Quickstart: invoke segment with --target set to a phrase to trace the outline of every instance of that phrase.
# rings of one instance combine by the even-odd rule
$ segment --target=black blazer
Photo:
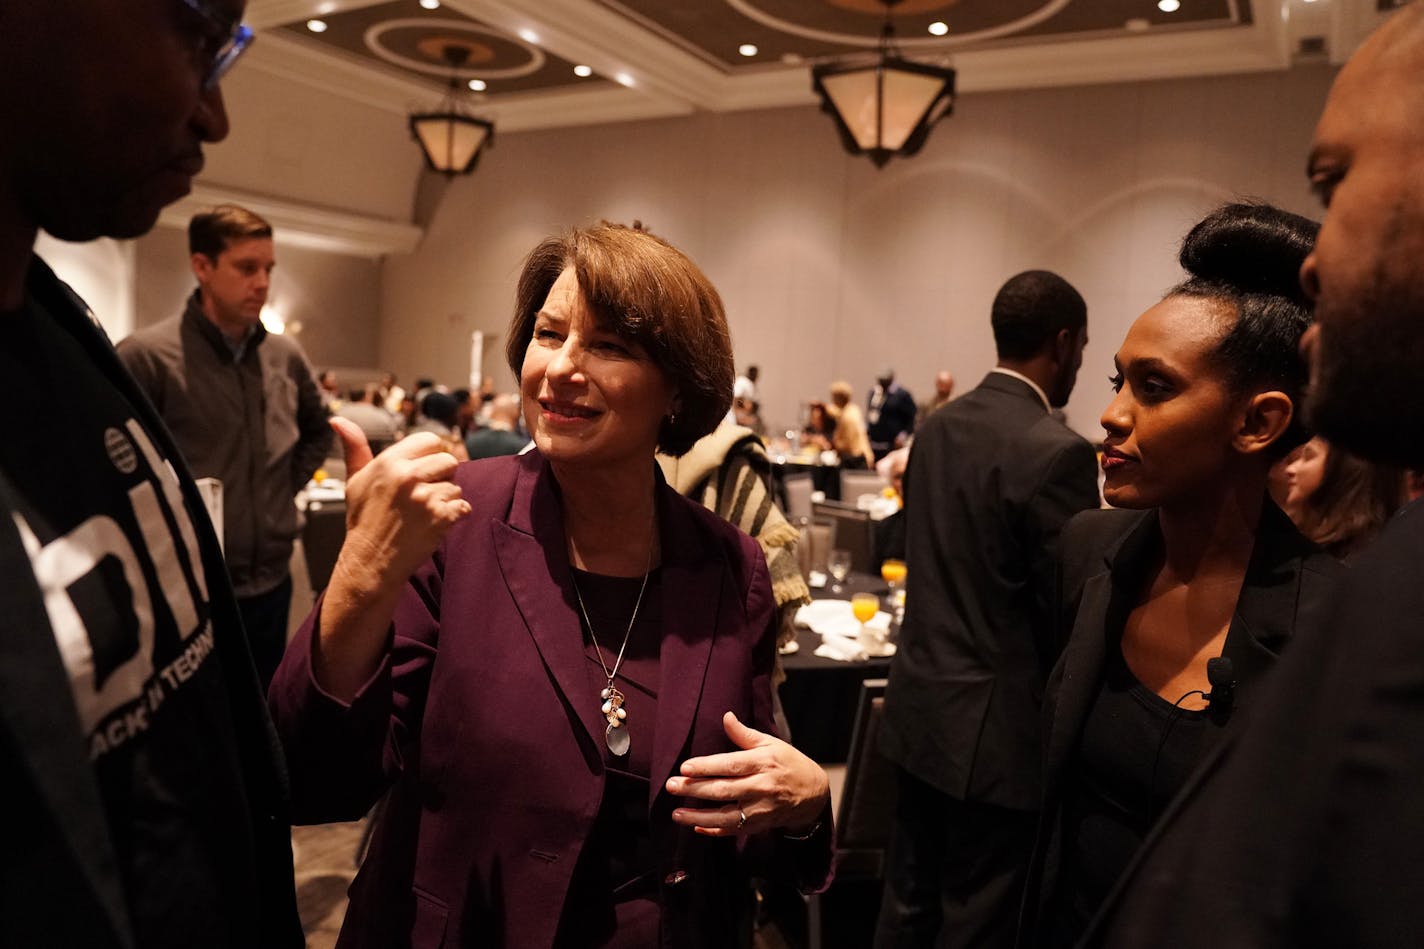
[[[0,848],[0,944],[8,946],[83,946],[87,949],[127,949],[134,944],[120,872],[66,673],[40,590],[12,515],[18,508],[14,486],[0,473],[0,650],[0,767],[14,819]],[[245,911],[245,931],[231,933],[234,944],[281,947],[303,945],[293,883],[286,778],[274,732],[266,712],[219,547],[203,503],[168,432],[78,298],[35,257],[26,288],[77,341],[98,370],[127,397],[148,434],[178,473],[181,493],[199,543],[215,632],[215,650],[224,676],[250,813],[230,815],[251,828],[249,851],[215,856],[230,869],[230,904]]]
[[[1424,506],[1417,501],[1396,515],[1377,540],[1352,560],[1322,623],[1301,631],[1248,716],[1174,801],[1101,911],[1084,946],[1245,946],[1257,949],[1416,947],[1424,944],[1424,860],[1419,853],[1424,836],[1424,634]]]
[[[1070,630],[1060,659],[1050,679],[1045,700],[1044,806],[1030,872],[1020,944],[1034,945],[1038,921],[1057,882],[1063,797],[1074,772],[1079,741],[1106,665],[1108,651],[1138,599],[1161,541],[1156,512],[1112,510],[1082,513],[1065,525],[1061,540],[1059,629]],[[1321,622],[1324,602],[1343,569],[1338,562],[1306,539],[1274,504],[1267,504],[1258,526],[1255,544],[1223,648],[1238,688],[1236,708],[1225,728],[1207,730],[1203,756],[1209,758],[1213,744],[1232,731],[1258,694],[1256,687],[1298,629]]]
[[[921,426],[912,447],[906,478],[907,611],[898,652],[891,665],[881,737],[882,750],[894,763],[953,797],[1030,811],[1040,804],[1040,705],[1044,683],[1054,659],[1050,619],[1056,546],[1060,527],[1075,513],[1098,506],[1095,453],[1088,442],[1051,417],[1036,393],[1023,380],[991,372],[977,388],[942,408]]]

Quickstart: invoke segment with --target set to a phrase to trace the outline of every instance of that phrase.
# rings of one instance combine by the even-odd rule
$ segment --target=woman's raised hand
[[[743,725],[730,710],[722,718],[725,732],[740,751],[687,759],[681,766],[680,775],[669,778],[665,787],[672,794],[719,803],[716,807],[700,809],[678,808],[672,813],[673,822],[693,827],[696,832],[711,836],[726,836],[782,828],[794,834],[812,828],[829,803],[829,782],[822,768],[785,741]]]
[[[345,575],[363,585],[400,586],[433,553],[450,527],[470,512],[471,507],[451,480],[458,462],[434,433],[417,433],[397,442],[374,458],[363,433],[352,421],[335,417],[329,422],[342,442],[347,464],[347,535],[338,560]]]
[[[313,670],[318,682],[339,700],[350,701],[379,665],[387,647],[387,633],[405,582],[434,551],[450,527],[472,510],[450,479],[457,465],[456,458],[444,451],[438,435],[418,432],[373,457],[362,431],[347,419],[334,418],[329,421],[342,442],[347,464],[347,534],[323,597],[319,627],[312,655]]]

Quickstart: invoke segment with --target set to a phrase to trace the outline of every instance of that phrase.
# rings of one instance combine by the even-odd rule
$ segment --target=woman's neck
[[[564,525],[570,563],[577,569],[613,576],[640,576],[659,561],[658,534],[656,527],[654,462],[650,456],[645,464],[615,472],[579,468],[572,470],[552,466],[562,494]]]
[[[1163,570],[1172,578],[1184,584],[1199,580],[1240,578],[1245,572],[1255,545],[1256,533],[1264,504],[1265,481],[1263,476],[1227,480],[1214,491],[1159,508],[1158,517],[1163,539]]]

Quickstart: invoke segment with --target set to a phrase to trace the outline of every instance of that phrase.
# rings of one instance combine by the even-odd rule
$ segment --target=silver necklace
[[[602,700],[601,712],[608,721],[605,733],[606,744],[612,754],[620,758],[627,754],[631,744],[629,732],[626,727],[627,711],[624,707],[625,695],[614,686],[614,681],[620,669],[650,576],[653,550],[650,542],[648,561],[637,599],[612,670],[608,668],[578,587],[576,576],[571,573],[577,600],[583,620],[595,647],[600,664],[608,683],[599,695]]]

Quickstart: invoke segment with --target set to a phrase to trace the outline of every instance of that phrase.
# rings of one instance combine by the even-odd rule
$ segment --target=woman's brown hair
[[[574,269],[579,289],[600,326],[640,345],[677,388],[680,404],[676,414],[665,419],[659,434],[659,450],[674,457],[686,453],[697,440],[714,430],[730,408],[735,374],[730,335],[719,294],[699,268],[685,254],[641,228],[603,222],[542,241],[528,256],[518,282],[515,313],[509,328],[505,357],[518,377],[539,311],[558,276],[570,266]]]

